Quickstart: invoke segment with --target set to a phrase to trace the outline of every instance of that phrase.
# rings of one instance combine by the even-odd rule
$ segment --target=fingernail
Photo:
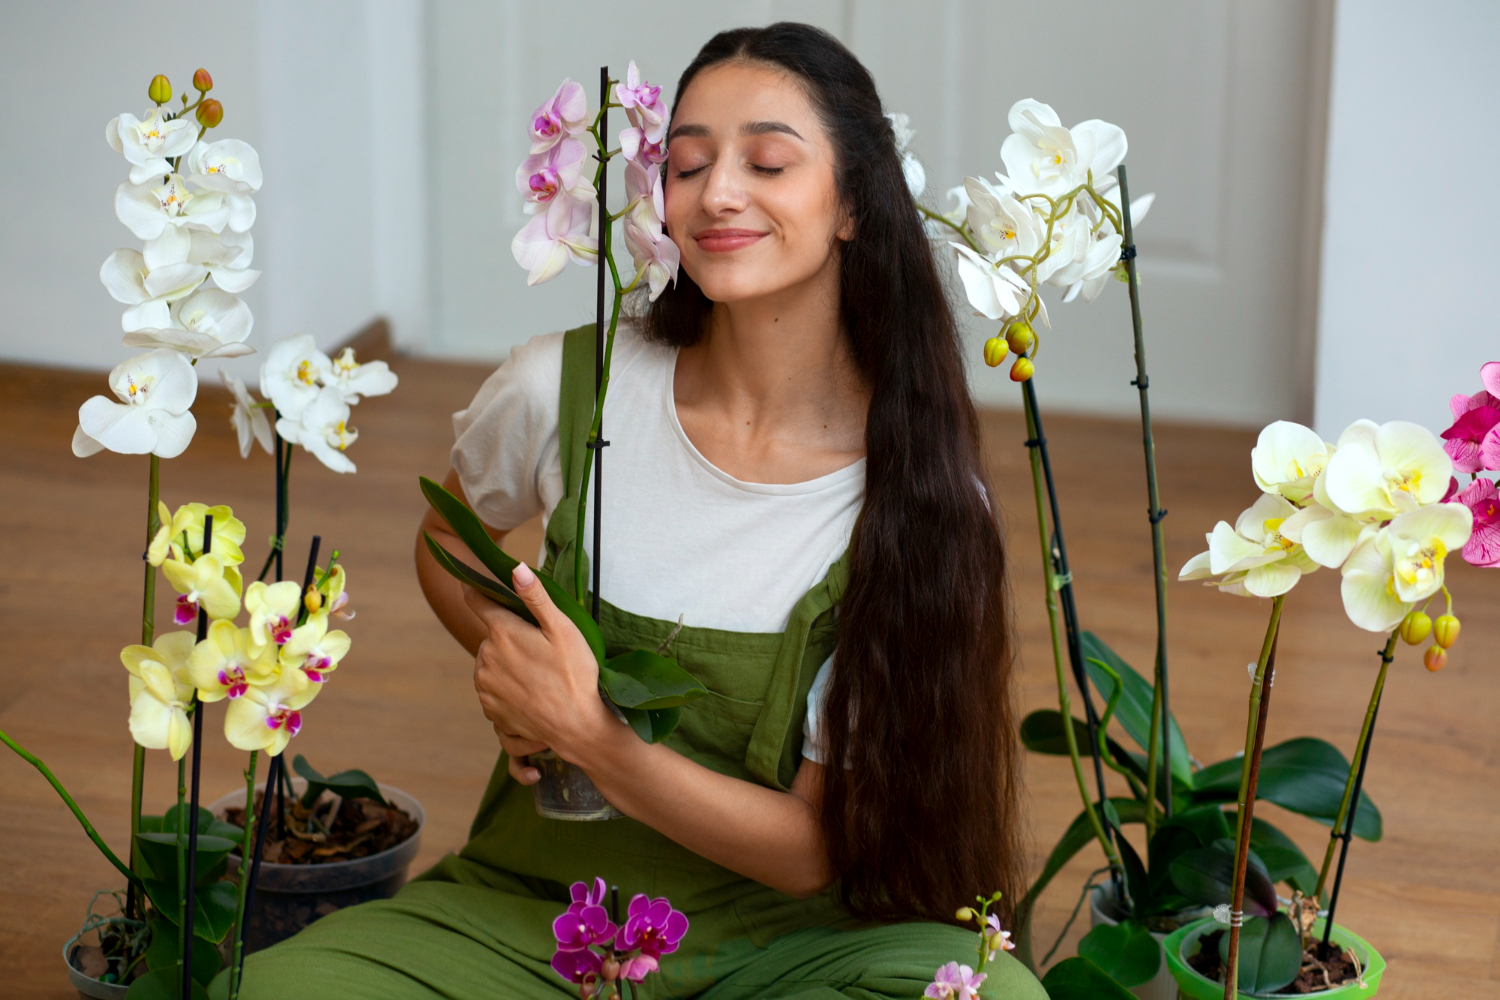
[[[528,588],[536,582],[536,578],[535,574],[528,565],[523,562],[518,564],[513,571],[513,582],[518,589]]]

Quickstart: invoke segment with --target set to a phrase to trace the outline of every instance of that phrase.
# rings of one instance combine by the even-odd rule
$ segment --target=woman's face
[[[785,73],[756,63],[723,63],[698,73],[678,103],[669,135],[665,208],[667,231],[680,248],[682,266],[712,301],[730,303],[771,295],[800,285],[837,266],[836,241],[848,238],[850,229],[836,189],[834,151],[815,110],[796,80]]]

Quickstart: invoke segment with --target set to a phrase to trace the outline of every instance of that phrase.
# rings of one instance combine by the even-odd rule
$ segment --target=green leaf
[[[1121,676],[1124,689],[1116,710],[1116,717],[1129,735],[1144,750],[1149,750],[1150,722],[1153,686],[1093,633],[1086,631],[1082,635],[1082,648],[1086,659],[1097,659],[1105,662]],[[1190,789],[1195,783],[1188,750],[1175,718],[1168,714],[1171,771],[1174,781]],[[1104,670],[1092,663],[1086,663],[1086,669],[1094,685],[1106,700],[1114,693],[1114,683]]]
[[[707,689],[690,673],[677,664],[675,660],[648,650],[636,649],[608,659],[600,668],[600,679],[606,693],[618,707],[650,710],[679,707],[707,694]]]
[[[1186,852],[1169,866],[1171,881],[1183,895],[1199,904],[1213,906],[1231,904],[1235,872],[1235,847],[1233,841],[1225,838],[1204,847]],[[1247,862],[1242,909],[1248,915],[1267,916],[1277,911],[1278,903],[1273,883],[1261,861],[1252,849]]]
[[[1191,831],[1200,841],[1199,846],[1206,846],[1220,839],[1233,837],[1233,829],[1223,809],[1217,804],[1205,804],[1178,811],[1170,819],[1165,822],[1164,827],[1180,827]]]
[[[1250,841],[1254,851],[1265,865],[1270,879],[1274,882],[1286,882],[1293,888],[1309,894],[1316,886],[1317,872],[1300,847],[1285,834],[1268,822],[1257,816],[1252,818]]]
[[[149,868],[152,876],[166,883],[175,884],[177,873],[177,832],[141,832],[137,837],[138,847]],[[236,841],[222,837],[200,834],[197,839],[196,879],[200,885],[219,875],[213,873],[239,845]]]
[[[1064,757],[1069,754],[1061,713],[1055,709],[1042,709],[1030,713],[1021,723],[1020,734],[1023,743],[1029,751]],[[1104,746],[1111,757],[1144,784],[1147,777],[1143,759],[1131,753],[1106,734]],[[1074,717],[1073,722],[1075,742],[1081,754],[1087,754],[1088,740],[1086,723]]]
[[[356,769],[348,769],[326,777],[317,772],[306,760],[303,755],[299,754],[294,757],[292,765],[294,771],[307,780],[308,786],[301,800],[303,807],[311,807],[323,791],[327,789],[344,798],[366,798],[375,800],[383,805],[387,804],[380,791],[378,783],[366,772]]]
[[[1126,884],[1129,891],[1134,914],[1143,916],[1153,911],[1153,895],[1145,866],[1132,844],[1122,834],[1115,838],[1116,847],[1122,859]]]
[[[150,921],[151,938],[145,957],[148,969],[171,968],[176,969],[178,961],[178,932],[175,924],[159,917]],[[215,944],[200,938],[195,933],[193,944],[193,979],[206,986],[221,966],[221,956]]]
[[[508,610],[535,626],[538,622],[521,599],[505,585],[478,572],[456,557],[424,531],[423,536],[428,548],[438,565],[461,582],[467,584]]]
[[[194,922],[194,935],[215,943],[227,936],[237,913],[237,896],[234,884],[220,879],[205,885],[200,884],[195,891],[196,908]],[[175,885],[156,879],[144,879],[148,896],[156,910],[156,916],[175,926],[178,918],[178,901]]]
[[[1029,909],[1054,877],[1077,853],[1090,843],[1096,840],[1088,814],[1081,811],[1071,823],[1050,853],[1041,871],[1028,889],[1017,908],[1019,912]],[[1117,798],[1110,801],[1120,822],[1140,823],[1144,821],[1143,803],[1133,799]]]
[[[628,723],[641,739],[649,743],[660,743],[679,725],[681,709],[677,706],[663,709],[643,709],[620,707],[619,709]]]
[[[1259,994],[1274,992],[1291,983],[1300,972],[1303,948],[1295,927],[1287,913],[1276,912],[1270,917],[1251,917],[1246,920],[1240,931],[1237,983],[1240,991]],[[1220,939],[1219,949],[1221,961],[1227,964],[1229,935],[1225,934]]]
[[[1042,979],[1042,985],[1050,1000],[1134,1000],[1133,995],[1098,966],[1087,958],[1079,956],[1067,959],[1053,966]]]
[[[497,579],[508,580],[519,562],[504,552],[489,536],[482,523],[474,513],[451,493],[431,479],[421,477],[421,488],[433,509],[444,519],[475,556]],[[546,573],[536,570],[536,574],[553,602],[581,630],[601,665],[606,657],[604,643],[599,628],[579,600]]]
[[[198,830],[200,834],[206,834],[238,841],[242,835],[242,829],[217,819],[209,809],[200,806],[198,812]],[[174,805],[162,816],[141,816],[140,832],[162,832],[173,833],[178,829],[179,809]],[[188,807],[184,805],[184,813]]]
[[[1141,917],[1182,909],[1185,902],[1171,880],[1170,865],[1185,853],[1203,847],[1204,843],[1194,831],[1184,826],[1164,825],[1153,836],[1148,846],[1148,881],[1151,897],[1151,907],[1148,911],[1138,906],[1136,912]]]
[[[181,992],[180,972],[175,965],[149,971],[132,982],[125,996],[127,1000],[179,1000]],[[208,994],[196,980],[196,975],[191,992],[191,1000],[208,1000]]]
[[[1330,826],[1336,817],[1350,769],[1349,763],[1337,749],[1324,740],[1300,736],[1263,750],[1257,786],[1257,797]],[[1233,757],[1204,768],[1195,776],[1194,799],[1201,801],[1237,801],[1243,757]],[[1370,841],[1378,841],[1382,835],[1381,815],[1370,797],[1362,789],[1354,829],[1355,835]]]
[[[1102,924],[1095,927],[1081,939],[1078,945],[1078,955],[1092,962],[1121,986],[1130,988],[1143,984],[1157,975],[1162,959],[1162,949],[1145,925],[1132,919],[1114,925]]]

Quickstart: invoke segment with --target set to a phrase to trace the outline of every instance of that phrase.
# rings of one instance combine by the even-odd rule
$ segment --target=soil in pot
[[[1296,980],[1278,991],[1278,995],[1295,995],[1325,992],[1339,986],[1359,981],[1359,970],[1350,951],[1334,946],[1328,947],[1326,956],[1321,942],[1314,939],[1304,953],[1301,971]],[[1222,983],[1224,971],[1219,952],[1221,939],[1228,930],[1217,930],[1200,937],[1201,947],[1197,954],[1186,957],[1186,963],[1203,977]]]
[[[313,864],[342,862],[378,854],[408,840],[418,829],[418,821],[395,804],[385,805],[368,798],[341,799],[330,792],[324,792],[310,808],[303,806],[299,797],[287,797],[284,837],[279,835],[275,802],[272,807],[262,858],[263,862],[282,864]],[[225,810],[225,821],[235,826],[243,826],[244,808],[231,807]],[[258,814],[263,794],[257,791],[255,805]]]

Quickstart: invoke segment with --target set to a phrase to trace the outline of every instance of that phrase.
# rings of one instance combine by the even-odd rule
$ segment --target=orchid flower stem
[[[1040,540],[1043,571],[1046,579],[1046,604],[1064,736],[1077,787],[1090,823],[1113,872],[1117,875],[1123,872],[1123,866],[1116,848],[1105,828],[1102,817],[1104,802],[1101,777],[1101,800],[1096,808],[1089,793],[1071,720],[1071,708],[1058,625],[1058,589],[1055,585],[1057,578],[1052,569],[1052,554],[1048,542],[1046,502],[1043,485],[1040,449],[1032,446],[1029,451]],[[1031,441],[1038,441],[1040,435],[1034,396],[1028,393],[1024,397],[1028,436]]]
[[[70,794],[45,763],[16,742],[0,729],[0,741],[39,771],[73,814],[87,835],[104,856],[127,880],[131,887],[143,893],[138,875],[113,852],[98,833]]]
[[[237,914],[232,936],[232,951],[230,969],[229,1000],[237,1000],[243,960],[244,935],[243,930],[246,918],[246,911],[249,869],[251,860],[255,781],[258,762],[258,751],[252,749],[245,772],[246,786],[246,798],[243,816],[243,830],[241,842],[241,860],[237,890]]]
[[[1151,526],[1153,553],[1157,638],[1147,764],[1147,787],[1145,819],[1148,844],[1156,829],[1157,787],[1159,779],[1166,786],[1163,804],[1164,814],[1169,819],[1173,812],[1170,747],[1167,632],[1167,589],[1168,581],[1162,521],[1167,511],[1161,510],[1149,397],[1149,384],[1140,305],[1135,251],[1126,168],[1122,163],[1117,170],[1120,192],[1123,245],[1122,249],[1128,281],[1133,330],[1136,377],[1132,382],[1138,387],[1149,504],[1148,516]],[[1102,210],[1108,203],[1094,195]],[[1158,768],[1158,750],[1160,754],[1160,772]]]
[[[139,863],[136,841],[140,826],[145,759],[144,748],[137,744],[133,747],[129,855],[133,872]],[[143,550],[144,569],[141,644],[149,647],[154,640],[155,587],[157,568],[148,561]],[[159,511],[160,458],[153,453],[149,460],[149,477],[145,544],[148,549],[160,526]],[[137,898],[135,881],[133,878],[127,889],[126,917],[138,920],[145,909],[143,902]]]
[[[1241,919],[1250,836],[1253,826],[1253,812],[1269,707],[1270,694],[1275,675],[1275,656],[1285,595],[1277,595],[1274,600],[1249,699],[1246,741],[1237,803],[1235,873],[1231,898],[1231,919],[1225,979],[1224,1000],[1236,1000]]]

